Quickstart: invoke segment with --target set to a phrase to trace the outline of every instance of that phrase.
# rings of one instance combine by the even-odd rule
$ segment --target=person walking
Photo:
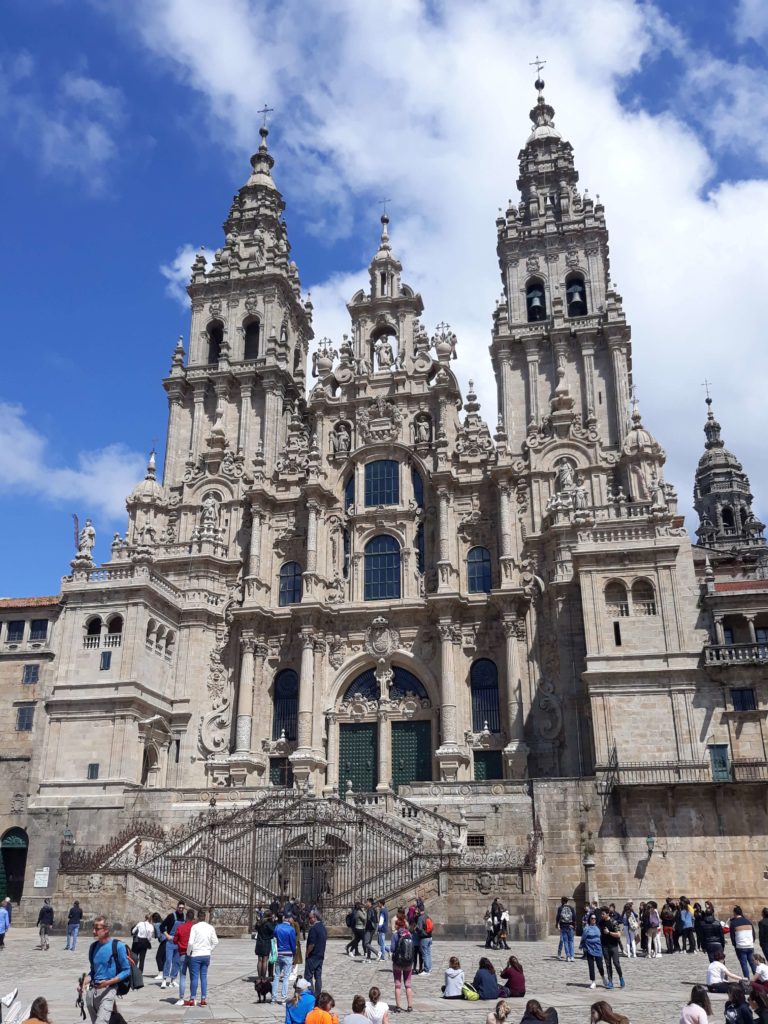
[[[595,968],[599,972],[601,979],[605,984],[602,953],[601,933],[594,913],[590,913],[587,922],[582,931],[580,947],[586,954],[588,964],[591,990],[596,987]]]
[[[638,928],[638,921],[637,916],[634,911],[632,901],[625,903],[622,914],[621,921],[625,931],[627,950],[627,957],[632,958],[637,958],[636,947],[636,935]]]
[[[5,936],[10,927],[11,919],[9,910],[9,906],[4,899],[1,905],[0,903],[0,950],[5,949]]]
[[[165,988],[174,983],[178,972],[178,959],[177,948],[172,940],[174,928],[185,921],[186,906],[183,901],[179,901],[174,911],[170,912],[162,922],[160,926],[160,932],[163,938],[163,951],[162,972],[158,977],[161,982],[161,988]]]
[[[358,957],[360,944],[364,937],[366,915],[361,903],[358,900],[355,904],[348,918],[352,932],[352,936],[349,943],[345,947],[347,954],[352,958]]]
[[[95,920],[93,926],[94,940],[89,949],[89,971],[84,977],[82,985],[86,990],[86,1004],[92,1024],[108,1024],[115,1008],[118,984],[130,978],[130,964],[127,948],[123,942],[112,940],[106,919],[100,915]]]
[[[78,900],[74,900],[73,904],[68,913],[66,942],[65,949],[73,951],[75,950],[78,935],[82,920],[83,913]]]
[[[378,955],[373,947],[373,943],[377,930],[377,914],[374,901],[372,897],[367,897],[365,904],[365,922],[363,940],[363,951],[367,960],[376,959]]]
[[[625,984],[619,958],[619,945],[621,936],[619,928],[611,917],[608,911],[604,908],[601,912],[600,930],[603,955],[608,979],[605,983],[606,988],[613,988],[613,972],[614,966],[618,976],[620,987],[624,988]]]
[[[717,958],[718,954],[724,950],[725,939],[722,925],[716,918],[712,911],[705,907],[699,926],[703,950],[707,953],[710,962]]]
[[[758,923],[758,940],[766,961],[768,961],[768,907],[763,907],[761,919]]]
[[[54,921],[54,912],[50,898],[45,898],[42,906],[39,911],[36,923],[39,931],[40,943],[40,950],[49,950],[49,942],[48,937],[51,931]]]
[[[379,960],[383,961],[387,958],[386,937],[389,926],[389,913],[384,899],[379,899],[378,904],[378,910],[377,933],[379,948]]]
[[[412,981],[415,948],[412,934],[408,928],[404,917],[399,917],[395,924],[400,924],[393,933],[391,944],[391,953],[395,995],[395,1007],[393,1012],[398,1013],[401,1009],[400,1000],[402,987],[405,987],[407,1010],[411,1011],[413,1006]]]
[[[744,976],[748,981],[751,975],[755,970],[755,962],[753,958],[755,934],[752,922],[744,915],[740,906],[736,905],[733,909],[733,915],[729,922],[729,934]]]
[[[559,930],[560,934],[560,939],[563,949],[566,962],[574,962],[574,939],[575,913],[570,904],[567,896],[562,896],[560,905],[557,911],[556,918],[556,926]],[[557,957],[560,958],[559,952]]]
[[[139,969],[143,975],[144,970],[145,960],[147,951],[151,948],[151,940],[155,933],[150,914],[147,914],[144,920],[137,923],[132,929],[131,935],[133,936],[131,949],[135,956]]]
[[[322,990],[322,974],[327,942],[327,930],[317,910],[311,910],[308,917],[309,929],[307,936],[306,953],[306,960],[304,976],[309,983],[316,1000]]]
[[[277,961],[275,966],[272,989],[272,1001],[279,1004],[284,1003],[287,997],[289,982],[296,946],[296,935],[292,924],[284,921],[282,914],[278,914],[274,935],[277,946]],[[280,993],[281,982],[283,991]]]
[[[212,952],[219,940],[215,930],[205,919],[205,914],[204,910],[198,910],[198,917],[189,934],[186,953],[190,974],[190,990],[189,999],[184,1001],[184,1006],[194,1006],[199,982],[200,986],[200,1006],[207,1006],[207,978]]]
[[[186,976],[189,966],[188,946],[192,928],[194,927],[196,915],[194,910],[188,909],[186,913],[186,919],[183,923],[176,925],[173,940],[177,947],[179,960],[178,981],[179,986],[178,999],[174,1005],[178,1006],[185,1006],[185,990]]]
[[[272,967],[269,962],[272,949],[272,942],[274,935],[275,925],[271,911],[267,910],[258,922],[256,930],[255,947],[255,954],[257,958],[257,972],[259,981],[263,982],[268,979],[272,982]]]
[[[679,1024],[708,1024],[708,1019],[714,1012],[705,986],[698,984],[693,986],[688,1003],[682,1007]]]

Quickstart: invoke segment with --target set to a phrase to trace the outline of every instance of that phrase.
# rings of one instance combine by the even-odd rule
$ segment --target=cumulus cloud
[[[78,453],[74,465],[55,465],[48,451],[48,440],[28,422],[23,407],[0,400],[0,493],[26,494],[57,505],[71,504],[92,517],[98,526],[99,517],[106,526],[125,522],[125,498],[144,475],[146,468],[146,456],[118,444]]]
[[[740,65],[741,80],[720,107],[723,73],[728,66],[699,50],[652,5],[628,0],[582,0],[577,18],[564,18],[558,0],[479,0],[475,3],[377,2],[286,0],[273,8],[245,0],[223,0],[214,7],[202,0],[145,0],[122,10],[152,54],[164,60],[208,103],[209,131],[241,157],[252,149],[258,126],[257,111],[267,97],[276,111],[275,174],[290,209],[327,238],[347,237],[381,195],[391,197],[392,243],[404,266],[403,279],[423,292],[426,326],[448,319],[459,335],[459,377],[474,377],[488,422],[496,420],[496,391],[487,354],[493,305],[500,291],[494,224],[497,208],[516,195],[517,155],[528,133],[528,111],[535,98],[528,54],[546,52],[547,98],[557,109],[557,127],[574,145],[582,185],[602,196],[611,233],[611,266],[634,331],[633,367],[646,423],[666,445],[671,459],[667,474],[687,500],[702,445],[703,377],[713,380],[716,408],[727,441],[743,460],[764,503],[768,502],[768,454],[754,425],[762,415],[762,307],[764,267],[768,264],[768,180],[754,169],[765,155],[761,137],[728,125],[729,101],[765,122],[762,74]],[[633,74],[666,51],[684,62],[680,90],[658,114],[619,101]],[[336,343],[348,322],[344,304],[366,276],[363,258],[358,273],[311,281],[317,336],[331,335]],[[717,158],[736,139],[744,161],[743,180],[718,182]],[[378,240],[375,218],[370,214],[366,249],[372,256]],[[714,111],[706,125],[698,111]]]
[[[0,121],[9,139],[22,151],[34,159],[45,172],[69,175],[83,182],[91,192],[100,192],[105,185],[107,168],[117,156],[115,134],[125,117],[122,91],[81,73],[67,72],[49,81],[28,52],[0,57]]]
[[[166,289],[166,294],[177,302],[185,309],[189,309],[189,300],[186,290],[190,280],[192,264],[198,253],[202,252],[210,264],[213,252],[205,247],[196,248],[190,244],[185,244],[177,249],[175,256],[167,263],[160,266],[160,272],[167,282]]]
[[[768,46],[768,7],[763,0],[739,0],[735,11],[734,27],[736,38],[741,42],[751,38],[763,46]]]

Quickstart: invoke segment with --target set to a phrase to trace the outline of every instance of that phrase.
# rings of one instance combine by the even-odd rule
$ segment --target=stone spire
[[[749,480],[736,456],[727,449],[721,436],[721,426],[714,416],[711,396],[706,396],[707,417],[704,427],[706,440],[704,453],[699,461],[695,476],[694,493],[694,507],[699,517],[700,525],[696,532],[701,546],[726,551],[750,549],[765,546],[764,525],[754,515]]]

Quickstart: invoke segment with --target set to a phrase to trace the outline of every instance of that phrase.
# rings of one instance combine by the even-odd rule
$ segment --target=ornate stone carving
[[[563,722],[562,711],[562,702],[555,690],[554,684],[545,678],[539,682],[536,707],[538,712],[536,717],[538,733],[542,739],[555,740],[561,736]]]
[[[357,427],[363,440],[370,442],[383,442],[396,439],[399,435],[403,415],[394,403],[381,396],[372,401],[370,405],[359,410],[357,414]]]
[[[336,634],[329,639],[329,662],[334,669],[339,669],[344,660],[346,649],[346,642],[340,634]]]
[[[528,273],[537,273],[540,269],[540,262],[538,257],[534,255],[527,257],[526,264],[526,269]]]
[[[388,625],[388,620],[382,616],[376,617],[366,631],[364,644],[367,652],[372,656],[378,659],[387,658],[401,646],[399,631]]]

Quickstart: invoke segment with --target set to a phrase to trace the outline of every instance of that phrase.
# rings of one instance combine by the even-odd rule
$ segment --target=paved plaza
[[[544,941],[511,944],[525,969],[528,998],[538,998],[544,1006],[554,1005],[563,1024],[588,1024],[590,1003],[604,997],[633,1024],[677,1024],[681,1007],[694,983],[704,981],[707,962],[705,954],[678,954],[654,960],[621,958],[628,987],[608,992],[601,987],[590,991],[586,962],[579,959],[571,964],[555,959],[556,937]],[[178,990],[163,991],[153,982],[154,950],[147,957],[146,988],[117,1002],[129,1024],[172,1021],[193,1022],[284,1021],[284,1007],[257,1004],[252,982],[255,964],[254,945],[250,939],[223,939],[214,953],[209,978],[208,1007],[173,1007]],[[13,927],[6,938],[6,950],[0,954],[0,994],[18,985],[24,1008],[38,994],[48,998],[54,1024],[77,1024],[81,1017],[74,1006],[77,976],[86,969],[90,931],[81,935],[76,953],[65,952],[63,937],[54,935],[48,953],[36,949],[37,930]],[[480,956],[487,954],[480,943],[434,939],[434,967],[431,975],[414,977],[414,1013],[401,1019],[415,1022],[438,1021],[450,1024],[482,1024],[492,1003],[445,1001],[439,995],[449,955],[458,955],[470,981]],[[323,984],[334,996],[340,1018],[349,1011],[354,993],[366,994],[371,984],[379,986],[387,1003],[394,1004],[392,976],[388,963],[353,961],[345,955],[342,940],[329,940]],[[513,1000],[512,1024],[518,1024],[526,999]],[[724,997],[712,995],[715,1022],[721,1019]],[[500,971],[510,953],[491,951],[491,959]],[[737,971],[735,956],[727,952],[728,967]]]

